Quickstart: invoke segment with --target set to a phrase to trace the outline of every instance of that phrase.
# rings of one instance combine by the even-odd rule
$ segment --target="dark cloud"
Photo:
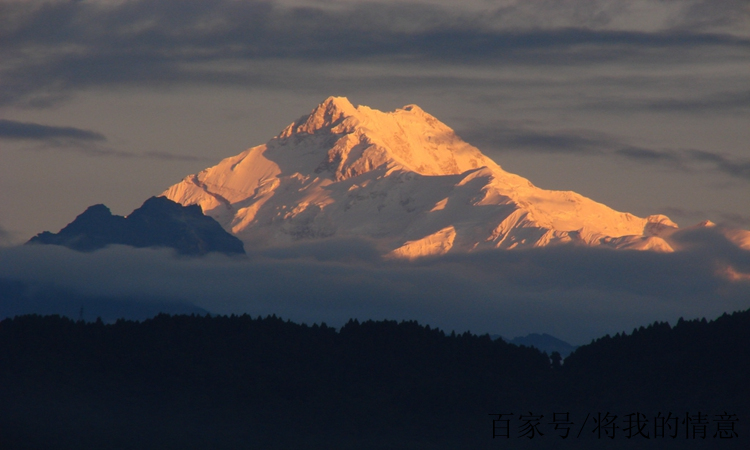
[[[135,157],[143,158],[147,159],[167,161],[197,161],[212,162],[215,160],[207,157],[203,157],[188,155],[177,154],[161,151],[148,151],[138,154],[134,154]]]
[[[21,122],[4,119],[0,119],[0,139],[25,140],[40,140],[44,141],[65,139],[66,140],[95,141],[104,141],[107,139],[101,134],[93,131],[70,127],[53,126],[27,122]]]
[[[750,160],[736,160],[728,158],[719,154],[715,154],[709,153],[709,161],[716,164],[717,169],[734,177],[750,180]],[[705,161],[704,156],[705,152],[698,152],[697,157],[695,151],[687,153],[699,161]]]
[[[725,224],[728,226],[743,228],[750,228],[750,215],[745,215],[737,213],[731,213],[716,211],[715,213],[719,218],[718,222],[721,224]]]
[[[127,159],[136,157],[137,155],[127,151],[115,149],[108,146],[94,143],[89,143],[61,140],[52,140],[36,146],[26,148],[27,150],[38,151],[47,151],[66,152],[82,154],[86,156],[95,157],[108,157],[125,158]]]
[[[107,140],[103,136],[97,133],[74,128],[60,127],[53,127],[31,124],[39,127],[53,129],[46,131],[46,135],[40,133],[38,138],[31,135],[23,140],[40,141],[39,144],[23,148],[27,151],[49,151],[70,152],[92,157],[109,157],[129,159],[145,159],[163,161],[199,161],[210,162],[214,159],[189,155],[174,154],[162,151],[156,151],[134,152],[113,148],[97,141]],[[77,138],[78,134],[85,136],[92,134],[93,138]],[[0,139],[4,138],[2,132],[2,121],[0,121]],[[63,130],[63,133],[54,133],[55,129]],[[66,132],[69,130],[80,131],[80,133]]]
[[[750,112],[750,91],[740,89],[732,91],[713,92],[701,95],[691,91],[680,97],[670,96],[638,99],[624,98],[618,98],[585,102],[584,107],[597,110],[624,112],[645,112],[691,114],[711,113],[718,114],[742,114]],[[636,77],[632,80],[628,80],[626,76],[609,81],[621,86],[627,84],[632,88],[634,83],[639,83],[643,85],[658,86],[670,80],[665,78],[655,79],[648,77]],[[693,85],[699,85],[700,80],[690,80]],[[665,90],[671,87],[664,85]]]
[[[73,152],[94,157],[139,158],[168,161],[209,161],[207,158],[176,154],[160,151],[150,151],[138,153],[115,149],[105,144],[107,140],[103,134],[94,131],[71,127],[53,126],[28,122],[22,122],[5,119],[0,119],[0,139],[36,142],[37,144],[26,148],[31,150],[42,151],[56,151]]]
[[[5,119],[0,119],[0,139],[35,142],[39,144],[26,148],[38,151],[56,151],[73,152],[94,157],[141,158],[170,161],[174,160],[201,161],[206,159],[185,155],[179,155],[158,151],[138,153],[115,149],[105,144],[106,138],[103,134],[94,131],[71,127],[53,126],[28,122],[22,122]]]
[[[380,253],[374,247],[367,242],[359,239],[339,239],[337,240],[325,240],[299,243],[291,247],[274,248],[262,251],[260,254],[269,258],[282,260],[295,259],[306,259],[314,261],[365,262],[376,263],[381,261]]]
[[[611,137],[600,133],[584,130],[574,130],[550,131],[534,129],[519,123],[503,122],[497,122],[485,124],[474,123],[470,126],[458,129],[457,134],[467,141],[481,148],[491,148],[503,151],[533,151],[545,153],[560,153],[590,155],[595,154],[602,154],[622,144]]]
[[[669,150],[658,150],[634,147],[625,147],[615,151],[616,154],[626,158],[648,164],[655,163],[668,163],[672,165],[678,165],[685,158],[681,158],[677,152]]]
[[[556,26],[513,25],[524,15],[501,7],[495,14],[460,12],[425,4],[393,3],[359,3],[334,7],[286,7],[274,2],[250,1],[147,0],[112,3],[80,2],[43,2],[23,0],[2,3],[0,26],[0,76],[0,102],[43,106],[64,97],[71,90],[100,85],[153,85],[181,83],[238,84],[257,87],[256,81],[273,82],[273,77],[263,76],[259,80],[241,73],[237,64],[262,64],[282,60],[316,63],[380,60],[420,63],[481,64],[502,62],[506,63],[567,65],[648,59],[660,62],[694,48],[715,47],[748,50],[750,40],[740,35],[673,28],[647,32],[636,30],[606,30],[595,26],[610,21],[603,12],[596,20],[574,18]],[[532,14],[546,14],[541,6]]]
[[[750,9],[746,0],[730,0],[719,2],[709,0],[691,1],[686,9],[681,22],[678,26],[682,28],[703,29],[715,27],[724,27],[730,25],[738,24],[745,27],[750,17]]]
[[[736,178],[750,181],[750,160],[744,159],[731,158],[720,153],[693,149],[671,150],[659,150],[635,148],[625,148],[616,150],[616,154],[632,160],[647,163],[666,163],[687,170],[695,170],[707,166],[711,169],[730,176]]]
[[[217,256],[199,259],[176,259],[168,252],[114,247],[84,255],[56,246],[28,246],[0,249],[0,279],[55,287],[95,298],[134,298],[140,301],[186,302],[215,313],[277,314],[295,321],[328,323],[337,327],[352,317],[363,319],[412,319],[448,330],[498,333],[502,335],[524,335],[531,332],[546,332],[576,344],[601,335],[626,330],[658,320],[674,321],[680,317],[715,317],[724,312],[750,308],[750,282],[731,281],[724,275],[728,266],[742,273],[750,273],[750,252],[736,249],[717,230],[705,229],[680,236],[685,251],[673,254],[566,247],[456,255],[413,262],[381,260],[366,243],[351,241],[323,241],[299,250],[252,253],[243,261]]]
[[[661,99],[645,102],[642,106],[645,110],[688,112],[721,111],[728,112],[735,112],[738,110],[750,110],[750,91],[741,91],[739,92],[720,92],[697,98],[675,98]]]

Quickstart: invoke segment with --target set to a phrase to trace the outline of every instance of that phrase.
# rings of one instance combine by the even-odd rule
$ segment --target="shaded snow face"
[[[245,261],[216,255],[194,260],[178,258],[166,251],[113,247],[85,254],[54,246],[26,246],[0,249],[0,284],[21,283],[26,291],[16,292],[14,298],[45,289],[59,289],[101,302],[150,302],[156,309],[180,302],[182,310],[206,311],[221,314],[279,315],[297,322],[323,322],[340,327],[350,318],[412,320],[450,330],[517,336],[545,332],[576,345],[608,333],[625,332],[657,320],[675,322],[678,318],[715,317],[724,312],[750,308],[750,252],[736,248],[714,229],[701,229],[681,236],[685,249],[680,253],[626,252],[574,246],[562,246],[523,250],[478,252],[412,260],[382,260],[378,249],[361,240],[331,240],[251,253]],[[39,312],[31,302],[12,314]],[[9,292],[2,292],[0,305],[8,305]],[[78,314],[79,305],[74,306],[72,314]]]

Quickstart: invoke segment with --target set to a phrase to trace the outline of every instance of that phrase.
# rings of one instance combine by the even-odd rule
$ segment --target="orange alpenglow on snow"
[[[409,259],[455,252],[536,247],[570,242],[621,249],[673,251],[668,238],[678,227],[663,214],[641,218],[614,210],[574,192],[540,189],[524,178],[504,171],[499,165],[457,136],[453,130],[413,104],[385,113],[363,106],[354,107],[346,98],[332,96],[263,145],[256,146],[182,180],[160,194],[183,205],[196,204],[245,243],[245,249],[287,246],[300,241],[335,237],[368,239],[389,256]]]

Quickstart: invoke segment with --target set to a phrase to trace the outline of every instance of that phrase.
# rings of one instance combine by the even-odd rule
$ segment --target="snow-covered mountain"
[[[286,246],[300,241],[333,237],[358,237],[372,240],[386,255],[405,258],[496,248],[506,249],[543,246],[568,242],[622,249],[673,251],[668,238],[678,227],[663,214],[642,218],[615,210],[573,192],[540,189],[522,177],[507,172],[473,146],[461,140],[450,128],[414,104],[386,113],[363,106],[354,107],[346,98],[330,97],[268,142],[226,159],[168,188],[162,195],[184,205],[196,204],[251,248]]]

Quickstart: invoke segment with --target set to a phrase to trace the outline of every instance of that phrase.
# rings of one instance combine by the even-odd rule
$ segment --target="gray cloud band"
[[[0,119],[0,140],[26,141],[37,142],[38,145],[30,147],[31,150],[42,151],[49,151],[53,150],[78,153],[94,157],[140,158],[145,159],[168,161],[212,161],[208,158],[186,155],[179,155],[161,151],[150,151],[138,153],[114,149],[102,144],[107,140],[104,135],[94,131],[71,127],[50,126],[36,123],[22,122],[4,119]]]
[[[117,299],[186,301],[215,313],[279,314],[292,320],[340,325],[353,316],[362,319],[412,319],[448,330],[501,333],[510,336],[543,331],[580,344],[606,333],[614,333],[659,320],[675,321],[679,317],[715,317],[724,312],[749,308],[750,281],[732,281],[724,275],[729,266],[742,273],[750,273],[750,253],[728,243],[722,235],[711,229],[683,233],[684,251],[672,254],[631,251],[614,251],[568,246],[528,250],[451,255],[414,262],[382,262],[364,242],[335,240],[281,251],[250,254],[248,260],[238,261],[218,256],[199,259],[177,259],[167,252],[116,247],[84,254],[53,246],[28,246],[0,249],[0,280],[16,280],[30,286],[50,286],[102,299]]]
[[[51,126],[34,123],[22,122],[4,119],[0,119],[0,139],[23,140],[45,140],[67,139],[83,141],[104,141],[107,139],[101,134],[93,131],[70,127]]]
[[[196,161],[209,162],[214,161],[210,158],[197,156],[175,154],[167,152],[159,151],[134,152],[112,148],[108,146],[95,143],[84,142],[73,140],[64,140],[50,139],[34,146],[25,147],[23,150],[44,152],[51,151],[75,153],[91,157],[103,157],[127,159],[144,159],[158,161]]]
[[[145,0],[107,5],[87,2],[5,2],[0,9],[5,19],[0,21],[0,80],[0,104],[22,103],[43,105],[64,98],[65,92],[89,86],[119,84],[197,83],[254,85],[274,82],[272,77],[255,77],[237,74],[231,63],[286,60],[303,62],[328,63],[382,59],[441,64],[486,64],[491,63],[569,65],[645,60],[663,63],[672,60],[683,60],[694,48],[719,47],[745,53],[750,46],[748,36],[684,27],[652,31],[600,29],[589,19],[548,27],[517,26],[513,11],[501,8],[490,14],[458,12],[429,5],[401,4],[356,4],[341,8],[284,7],[276,3],[223,1],[215,2]],[[736,20],[740,5],[723,12],[722,17],[731,22]],[[534,14],[542,14],[544,4],[540,4]]]
[[[584,130],[573,130],[551,131],[537,130],[516,124],[498,122],[486,124],[475,124],[458,130],[458,133],[468,141],[480,147],[491,148],[498,151],[530,151],[544,153],[558,153],[576,155],[614,155],[647,164],[658,163],[668,165],[679,170],[692,171],[706,166],[737,179],[750,180],[750,161],[727,157],[721,153],[694,149],[657,149],[634,146],[623,140],[603,133]]]

